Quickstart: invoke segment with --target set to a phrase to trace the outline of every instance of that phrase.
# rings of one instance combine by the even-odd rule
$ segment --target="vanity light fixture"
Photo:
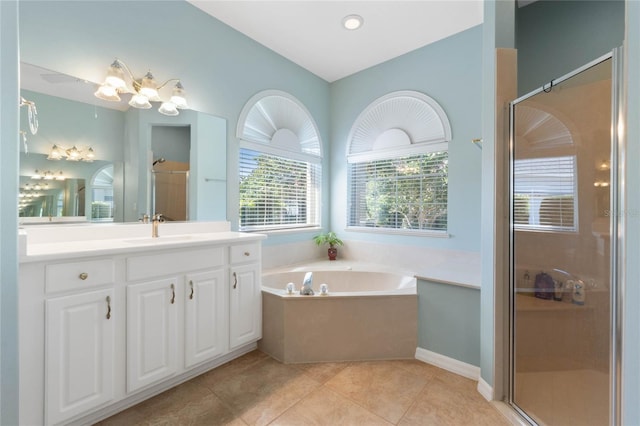
[[[362,16],[355,14],[350,14],[352,15],[345,16],[342,21],[342,23],[345,29],[350,30],[357,30],[363,25],[364,21],[362,17]]]
[[[92,147],[89,147],[80,149],[75,145],[68,149],[54,143],[47,157],[48,160],[61,160],[63,157],[70,161],[76,161],[93,162],[95,158],[95,152]]]
[[[158,110],[162,114],[170,116],[175,116],[179,114],[178,109],[188,109],[185,95],[185,91],[179,79],[174,78],[170,79],[159,85],[150,71],[142,78],[136,79],[126,64],[122,61],[116,58],[107,71],[107,75],[104,82],[93,95],[104,100],[118,102],[121,100],[119,94],[128,93],[132,95],[128,105],[141,109],[149,109],[152,107],[151,102],[162,102]],[[176,82],[169,101],[163,101],[159,95],[159,91],[170,82]],[[134,90],[130,90],[125,80],[125,69]]]

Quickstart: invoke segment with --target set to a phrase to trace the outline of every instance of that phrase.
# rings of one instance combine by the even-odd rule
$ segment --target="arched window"
[[[238,120],[237,135],[240,147],[239,156],[239,229],[244,231],[281,229],[320,226],[321,163],[322,157],[321,141],[316,124],[303,104],[286,92],[270,90],[259,93],[251,98],[244,107]]]
[[[437,102],[423,93],[412,91],[398,91],[386,95],[374,101],[357,118],[350,132],[348,144],[349,182],[348,227],[393,232],[446,234],[447,228],[448,164],[448,143],[451,138],[451,130],[448,118]]]

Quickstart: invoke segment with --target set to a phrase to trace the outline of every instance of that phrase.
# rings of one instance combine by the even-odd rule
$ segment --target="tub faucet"
[[[313,274],[313,272],[307,272],[303,280],[302,286],[300,290],[300,294],[303,295],[314,295],[314,292],[312,288]]]
[[[159,237],[158,228],[159,223],[164,221],[162,217],[162,215],[163,214],[157,213],[153,215],[152,220],[152,238],[157,238]]]

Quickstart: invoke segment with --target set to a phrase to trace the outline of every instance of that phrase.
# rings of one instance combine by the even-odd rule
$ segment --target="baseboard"
[[[480,368],[476,366],[433,352],[422,348],[416,348],[415,358],[426,363],[430,364],[476,381],[480,379]]]
[[[487,383],[482,377],[479,377],[477,387],[477,391],[488,401],[492,401],[493,399],[493,390],[492,386]]]

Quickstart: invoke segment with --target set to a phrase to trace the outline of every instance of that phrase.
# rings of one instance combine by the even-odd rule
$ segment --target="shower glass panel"
[[[511,198],[511,405],[539,425],[605,425],[610,423],[611,283],[611,210],[612,188],[616,186],[612,179],[612,59],[608,58],[512,103]]]

